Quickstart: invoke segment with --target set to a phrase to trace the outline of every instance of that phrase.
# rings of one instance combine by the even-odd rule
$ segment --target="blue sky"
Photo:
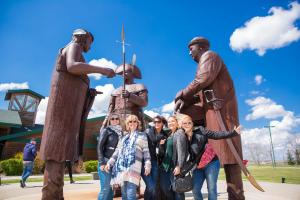
[[[145,84],[149,91],[149,104],[146,110],[150,111],[161,112],[164,105],[172,101],[177,91],[183,88],[191,81],[194,76],[196,64],[188,55],[187,43],[194,37],[201,35],[207,37],[211,43],[211,49],[219,54],[224,60],[231,74],[235,84],[239,105],[240,120],[249,133],[249,137],[254,138],[266,133],[262,127],[270,122],[277,125],[278,145],[282,139],[282,130],[286,133],[284,140],[288,140],[292,136],[299,135],[300,113],[300,108],[298,104],[300,100],[299,85],[299,53],[300,48],[299,37],[299,1],[263,1],[259,0],[243,1],[179,1],[123,1],[101,0],[80,1],[76,0],[68,1],[55,0],[46,1],[29,0],[25,1],[3,0],[0,3],[0,69],[1,75],[0,84],[0,98],[4,100],[5,90],[11,88],[10,83],[20,84],[26,82],[29,88],[45,96],[49,94],[51,75],[58,49],[65,46],[70,40],[72,31],[77,28],[85,28],[94,34],[95,39],[91,51],[84,55],[87,61],[96,60],[103,58],[116,64],[121,64],[121,45],[115,42],[121,38],[121,27],[124,22],[125,27],[126,41],[131,44],[127,49],[127,61],[131,60],[132,54],[137,53],[137,65],[142,69],[143,79],[137,81]],[[121,84],[121,78],[108,79],[103,77],[99,80],[92,79],[91,85],[106,90],[113,89],[108,84],[112,84],[116,87]],[[6,108],[7,104],[0,100],[0,108]],[[283,128],[286,124],[290,127],[287,131]],[[287,35],[282,40],[281,35]]]

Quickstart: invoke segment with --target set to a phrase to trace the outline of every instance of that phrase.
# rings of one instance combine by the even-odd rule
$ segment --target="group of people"
[[[146,184],[145,199],[155,199],[163,195],[167,199],[184,199],[184,194],[173,191],[170,186],[175,177],[182,176],[186,173],[193,173],[193,192],[195,199],[202,199],[201,190],[204,179],[208,180],[209,200],[216,199],[216,183],[221,162],[224,167],[227,185],[228,199],[233,200],[245,200],[241,172],[241,168],[238,164],[242,157],[241,137],[239,135],[239,128],[233,127],[239,125],[237,103],[233,82],[225,64],[218,54],[210,50],[210,44],[208,40],[202,37],[193,38],[188,46],[192,58],[198,65],[195,77],[187,87],[179,91],[174,99],[175,105],[174,113],[186,114],[179,119],[175,115],[167,119],[168,132],[163,129],[163,118],[158,116],[154,120],[154,126],[145,130],[142,108],[148,105],[148,90],[144,85],[134,83],[133,78],[141,78],[140,70],[133,64],[127,64],[114,70],[104,67],[94,66],[85,62],[83,54],[89,51],[91,45],[95,37],[89,32],[83,29],[77,29],[73,33],[71,42],[59,51],[52,79],[41,146],[41,155],[45,163],[44,182],[42,193],[42,200],[63,199],[63,177],[66,160],[77,161],[83,154],[83,142],[86,119],[90,110],[97,92],[95,89],[90,88],[88,74],[98,73],[111,78],[118,74],[122,74],[125,86],[116,89],[112,94],[109,105],[107,122],[101,130],[98,147],[99,171],[101,186],[100,199],[112,199],[112,186],[121,185],[122,199],[135,199],[141,177]],[[216,140],[232,136],[230,140]],[[162,195],[158,195],[157,187],[160,191]],[[229,133],[225,130],[235,130]],[[120,125],[125,122],[125,126]]]
[[[101,130],[98,142],[97,149],[99,165],[98,170],[100,181],[100,192],[98,196],[98,200],[113,200],[113,187],[121,185],[122,200],[132,200],[137,199],[137,189],[140,183],[141,178],[144,180],[146,187],[144,195],[144,199],[153,200],[157,199],[180,200],[185,199],[184,193],[179,193],[173,190],[171,186],[176,176],[184,176],[188,173],[192,173],[193,183],[193,190],[194,199],[198,200],[203,199],[201,190],[204,180],[207,180],[208,190],[208,195],[210,200],[217,199],[217,181],[220,167],[220,163],[216,155],[207,162],[201,159],[206,148],[211,148],[208,144],[208,139],[218,140],[236,136],[240,134],[240,127],[235,127],[231,132],[211,131],[201,126],[194,128],[192,119],[189,115],[180,114],[169,117],[167,121],[161,116],[154,117],[152,126],[143,131],[140,128],[141,123],[136,115],[128,115],[125,121],[125,126],[122,130],[122,123],[118,114],[111,114],[109,121],[109,125],[105,128]]]

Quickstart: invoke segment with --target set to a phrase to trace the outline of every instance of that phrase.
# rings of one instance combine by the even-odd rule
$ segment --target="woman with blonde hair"
[[[107,163],[105,169],[108,173],[112,167],[112,174],[111,185],[121,185],[122,200],[136,200],[137,188],[141,179],[142,162],[144,162],[145,169],[144,173],[146,176],[150,174],[151,168],[151,164],[149,151],[147,137],[145,133],[139,132],[140,122],[137,116],[133,115],[128,115],[125,121],[126,131],[128,132],[119,143],[117,149]]]
[[[187,139],[185,134],[183,130],[179,128],[178,120],[177,120],[176,116],[172,116],[167,119],[168,126],[170,133],[167,139],[161,141],[159,148],[159,156],[163,157],[162,162],[162,166],[160,170],[160,174],[161,188],[164,196],[169,200],[175,199],[176,200],[184,200],[185,198],[184,193],[177,193],[172,190],[171,185],[174,179],[174,176],[177,176],[181,174],[181,171],[187,160],[188,154]]]
[[[193,125],[192,118],[187,115],[182,115],[180,122],[180,127],[183,128],[188,139],[188,144],[190,156],[189,161],[187,166],[186,164],[187,169],[182,170],[182,173],[186,173],[192,169],[196,164],[197,166],[193,171],[193,195],[195,200],[203,200],[201,189],[205,179],[207,183],[208,193],[208,200],[217,200],[217,181],[220,167],[220,163],[218,157],[214,152],[212,148],[208,143],[208,139],[212,139],[216,140],[228,138],[240,135],[240,126],[234,128],[234,130],[229,132],[225,131],[210,131],[200,125],[199,129],[193,130]]]

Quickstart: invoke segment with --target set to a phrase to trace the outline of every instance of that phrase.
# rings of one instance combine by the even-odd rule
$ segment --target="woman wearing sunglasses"
[[[147,135],[149,151],[150,151],[151,163],[151,173],[147,176],[144,175],[143,170],[142,173],[142,177],[146,185],[145,191],[144,194],[144,199],[147,200],[153,200],[158,199],[158,193],[157,186],[160,184],[157,184],[159,180],[158,177],[158,167],[161,163],[161,159],[157,156],[159,143],[162,139],[167,139],[167,133],[163,130],[163,126],[166,125],[167,122],[165,118],[161,116],[156,116],[153,121],[154,125],[155,126],[151,126],[145,130],[146,135]],[[142,170],[144,169],[143,167]]]
[[[105,171],[105,166],[108,160],[110,159],[114,152],[117,146],[118,142],[122,137],[123,136],[122,129],[120,125],[119,115],[115,114],[111,114],[109,118],[109,125],[102,130],[101,130],[99,138],[97,147],[98,161],[98,172],[100,179],[100,191],[98,196],[98,200],[112,200],[113,198],[113,193],[112,189],[110,185],[111,177],[111,173]]]
[[[212,131],[208,130],[201,126],[197,130],[193,130],[193,125],[192,118],[186,114],[181,117],[180,124],[181,128],[183,128],[186,134],[188,139],[189,145],[190,160],[188,169],[185,171],[188,171],[197,164],[199,165],[193,171],[193,195],[195,200],[203,200],[201,189],[205,179],[207,183],[208,195],[208,200],[217,200],[217,181],[220,167],[220,163],[218,157],[214,152],[212,148],[208,143],[208,139],[212,139],[216,140],[228,138],[240,135],[240,126],[234,128],[234,130],[229,132],[221,131]],[[188,173],[184,172],[182,173]]]
[[[142,166],[142,162],[144,162],[144,173],[147,177],[150,173],[151,169],[151,164],[149,151],[147,138],[146,134],[138,130],[141,124],[137,116],[133,115],[129,115],[125,121],[126,131],[128,132],[119,143],[117,148],[112,157],[110,158],[105,167],[106,172],[112,171],[111,185],[121,185],[122,200],[136,200],[137,188],[140,182]]]
[[[170,132],[169,137],[165,140],[161,140],[159,148],[159,156],[163,157],[162,164],[160,171],[160,179],[161,189],[165,197],[169,200],[175,199],[176,200],[184,200],[185,198],[184,193],[178,193],[173,191],[171,187],[172,181],[174,180],[174,176],[180,175],[181,171],[187,160],[188,154],[187,139],[183,129],[180,129],[177,118],[174,116],[170,116],[167,121]]]

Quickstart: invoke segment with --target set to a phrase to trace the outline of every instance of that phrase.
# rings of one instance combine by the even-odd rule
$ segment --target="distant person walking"
[[[65,168],[69,169],[68,170],[68,172],[70,180],[70,184],[72,184],[76,182],[73,180],[72,171],[72,165],[73,165],[71,160],[66,160],[65,163]]]
[[[36,141],[33,139],[31,139],[30,143],[27,143],[24,148],[23,153],[23,171],[20,182],[20,186],[23,188],[26,186],[25,183],[27,179],[32,173],[34,165],[34,160],[36,156],[37,152],[36,151]]]

